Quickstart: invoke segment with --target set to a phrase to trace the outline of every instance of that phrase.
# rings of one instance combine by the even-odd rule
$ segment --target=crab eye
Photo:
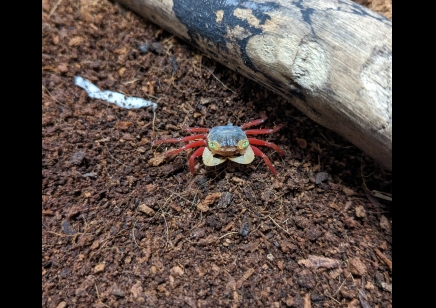
[[[244,149],[248,147],[249,145],[249,141],[247,140],[245,140],[242,145],[243,150]]]
[[[216,147],[215,146],[213,142],[212,141],[208,141],[208,147],[213,150],[215,150]]]

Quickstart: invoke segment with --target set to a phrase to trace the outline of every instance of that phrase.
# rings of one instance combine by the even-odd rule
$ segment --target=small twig
[[[106,144],[104,143],[105,146],[108,152],[113,159],[124,166],[128,167],[125,165],[125,164],[114,157],[109,150]]]
[[[161,212],[161,216],[163,217],[165,223],[166,229],[166,237],[167,243],[165,244],[169,244],[172,248],[173,246],[169,240],[169,231],[168,224],[165,217],[165,213],[163,209],[166,205],[171,199],[174,194],[173,194],[169,196],[164,203],[163,206],[160,206],[159,204],[159,211]]]
[[[354,146],[342,146],[334,143],[334,141],[332,141],[328,140],[318,129],[318,133],[331,145],[341,148],[345,149],[350,148],[354,148]]]
[[[176,36],[173,35],[169,37],[170,38],[164,39],[161,43],[161,44],[165,44],[167,42],[171,40]],[[173,46],[172,44],[169,48],[168,46],[168,51],[172,46]],[[166,51],[168,56],[168,54],[170,53],[167,51]]]
[[[56,102],[60,103],[51,93],[43,84],[42,86],[47,92]]]
[[[347,279],[351,276],[352,276],[351,272],[348,277],[347,276],[336,291],[332,296],[336,295],[340,290]]]
[[[363,175],[363,169],[362,160],[362,156],[361,159],[361,174],[363,185],[363,186],[372,196],[389,201],[392,201],[392,194],[378,191],[376,190],[369,190],[366,184],[364,177],[369,177],[372,173],[370,175],[366,176]]]
[[[160,187],[168,191],[182,199],[194,205],[195,205],[195,203],[183,197],[179,194],[172,191],[164,187]]]
[[[391,261],[381,252],[377,249],[375,249],[375,251],[378,257],[389,267],[390,271],[392,271],[392,261]]]
[[[180,186],[181,183],[178,178],[174,175],[173,174],[173,178],[177,180],[177,181]]]
[[[123,84],[125,85],[133,83],[141,79],[132,79],[132,80],[124,82]]]
[[[154,109],[153,108],[153,113],[152,128],[152,135],[154,139],[155,136],[155,122],[156,114]]]
[[[63,234],[47,230],[46,231],[46,232],[62,237],[74,237],[80,235],[89,234],[91,233],[83,233],[67,234]]]
[[[169,231],[168,224],[165,217],[165,215],[162,211],[162,214],[161,214],[164,219],[165,224],[166,228],[166,234],[167,244],[168,244],[173,247],[169,241]]]
[[[225,264],[226,264],[226,263],[223,257],[222,257],[220,249],[217,249],[221,259],[222,260],[224,269],[230,277],[232,277]]]
[[[240,232],[230,232],[228,233],[227,233],[220,237],[218,238],[220,239],[227,236],[231,234],[236,234]]]
[[[335,200],[336,201],[338,194],[337,192],[336,195],[333,200],[330,204],[330,208],[333,203],[334,205]]]
[[[376,214],[381,214],[390,213],[390,211],[366,211],[367,213]]]
[[[391,201],[392,201],[392,194],[378,191],[376,190],[372,190],[370,193],[375,197],[386,200]]]
[[[137,222],[137,221],[136,219],[134,225],[133,223],[132,232],[132,237],[134,241],[134,242],[137,247],[138,248],[143,247],[137,244],[139,243],[137,243],[134,230]]]
[[[95,286],[97,297],[99,302],[106,307],[110,308],[111,307],[107,305],[102,302],[100,298],[98,289],[96,283]]]
[[[111,236],[107,239],[105,241],[103,244],[104,245],[101,245],[97,252],[100,252],[109,241],[110,240],[116,238],[120,236],[123,236],[118,234],[122,232],[122,230],[121,230],[117,232],[118,233],[113,236]]]
[[[282,227],[269,215],[268,214],[268,218],[270,218],[274,224],[285,232],[289,235],[290,235],[290,233]]]
[[[50,17],[54,12],[57,8],[58,6],[62,1],[63,0],[58,0],[51,9],[48,15],[49,19]]]
[[[336,302],[340,305],[341,303],[337,300],[331,296],[327,294],[325,294],[325,295]]]
[[[236,92],[229,88],[219,79],[206,67],[204,68],[219,82],[220,82],[223,87],[235,94],[237,94]]]
[[[59,104],[68,108],[70,108],[70,107],[64,104],[63,104],[56,99],[47,88],[43,85],[42,86],[46,91],[53,99],[55,102]]]

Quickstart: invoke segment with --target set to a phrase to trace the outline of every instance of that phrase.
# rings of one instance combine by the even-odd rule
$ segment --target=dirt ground
[[[42,0],[42,307],[388,307],[392,307],[392,202],[371,196],[370,191],[392,192],[392,176],[351,144],[336,134],[314,123],[283,99],[208,58],[155,25],[109,1]],[[178,144],[152,145],[151,140],[188,135],[179,128],[183,125],[209,127],[231,123],[239,125],[257,118],[263,109],[269,118],[260,127],[269,128],[284,122],[286,126],[274,134],[258,137],[275,143],[285,150],[286,156],[281,157],[271,148],[261,147],[279,172],[275,178],[259,156],[248,166],[229,162],[213,167],[205,167],[200,159],[196,159],[196,173],[191,175],[187,161],[190,151],[164,159],[163,154]],[[101,100],[89,98],[84,90],[74,85],[74,77],[78,74],[102,88],[158,102],[155,116],[150,108],[126,110]],[[391,1],[356,1],[392,19]]]

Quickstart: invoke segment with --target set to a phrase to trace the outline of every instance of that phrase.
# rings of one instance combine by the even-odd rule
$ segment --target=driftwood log
[[[392,21],[348,0],[302,0],[298,1],[282,0],[220,0],[116,0],[121,4],[188,42],[213,59],[283,96],[314,121],[342,135],[386,168],[392,171]]]

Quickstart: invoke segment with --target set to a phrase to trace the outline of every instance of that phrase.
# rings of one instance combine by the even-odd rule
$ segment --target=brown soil
[[[311,121],[283,99],[213,61],[158,27],[113,3],[105,1],[43,0],[42,101],[42,307],[392,307],[392,242],[390,201],[373,197],[364,187],[391,194],[391,173],[385,171],[343,138]],[[212,127],[230,122],[239,125],[257,118],[264,109],[269,118],[261,127],[268,128],[284,122],[286,126],[276,133],[258,137],[278,144],[288,154],[282,158],[270,148],[262,147],[277,169],[279,175],[275,178],[260,157],[247,166],[229,162],[215,167],[205,167],[200,159],[196,159],[196,174],[192,175],[187,164],[191,150],[162,160],[165,150],[177,148],[178,144],[164,144],[152,147],[151,140],[188,135],[180,130],[181,125]],[[152,111],[148,108],[127,110],[89,96],[72,81],[76,74],[88,79],[99,87],[158,102],[154,124]],[[145,43],[157,43],[144,52]],[[369,7],[377,1],[360,1]]]

